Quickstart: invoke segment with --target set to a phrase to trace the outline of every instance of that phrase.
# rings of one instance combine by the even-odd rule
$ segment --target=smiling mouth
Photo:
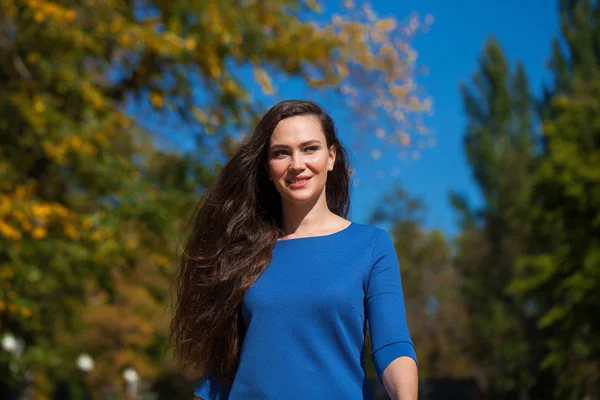
[[[294,179],[290,180],[286,180],[287,183],[291,185],[296,184],[301,184],[311,179],[313,177],[307,177],[309,178]]]

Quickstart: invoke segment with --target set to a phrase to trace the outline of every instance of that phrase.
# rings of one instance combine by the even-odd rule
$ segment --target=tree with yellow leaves
[[[209,151],[225,156],[265,107],[257,100],[276,95],[280,77],[298,78],[314,89],[341,99],[349,116],[370,125],[380,138],[406,145],[418,111],[427,111],[431,103],[421,97],[414,80],[416,54],[409,42],[420,26],[416,16],[401,24],[394,19],[379,19],[367,3],[347,2],[342,12],[329,18],[317,1],[273,0],[167,1],[69,0],[0,0],[0,253],[0,336],[17,338],[23,349],[20,353],[0,352],[0,392],[16,397],[23,389],[31,399],[101,397],[123,394],[122,370],[131,366],[140,374],[145,391],[170,365],[162,351],[166,330],[169,276],[182,222],[213,177],[215,167],[201,157]],[[156,147],[162,133],[145,123],[147,110],[153,115],[174,119],[198,135],[199,146],[194,156],[167,152]],[[77,371],[76,358],[83,353],[92,357],[95,367],[89,372]],[[218,147],[205,147],[207,134],[222,142]]]

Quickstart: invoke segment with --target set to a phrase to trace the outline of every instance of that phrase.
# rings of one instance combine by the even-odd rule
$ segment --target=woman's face
[[[270,180],[272,180],[284,201],[299,202],[318,198],[323,193],[327,178],[328,171],[333,169],[336,154],[334,145],[328,150],[325,136],[317,118],[310,116],[295,116],[283,120],[279,122],[270,138],[268,154],[268,164],[267,168]]]

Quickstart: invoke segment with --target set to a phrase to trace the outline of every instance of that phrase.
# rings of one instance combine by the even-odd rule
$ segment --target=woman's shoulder
[[[379,242],[385,242],[390,236],[386,230],[377,226],[365,223],[359,223],[353,221],[347,230],[347,235],[344,236],[346,246],[352,246],[374,248]]]
[[[354,233],[362,236],[366,235],[366,236],[371,238],[375,238],[375,239],[381,235],[387,235],[387,231],[380,227],[373,225],[364,223],[360,223],[352,221],[351,225],[352,225]]]

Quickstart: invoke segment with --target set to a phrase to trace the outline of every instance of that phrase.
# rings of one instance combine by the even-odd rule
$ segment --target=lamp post
[[[78,357],[76,361],[77,368],[83,373],[80,376],[81,380],[80,381],[81,389],[85,399],[90,399],[89,390],[90,390],[89,383],[89,375],[94,368],[94,362],[93,358],[89,355],[85,353],[81,353]]]
[[[123,377],[126,382],[126,390],[127,394],[133,398],[136,398],[137,396],[139,380],[139,375],[136,370],[131,367],[129,367],[123,371]]]
[[[21,358],[20,357],[24,348],[24,344],[22,340],[15,338],[11,333],[6,333],[2,339],[2,348],[13,355],[17,358]]]
[[[88,373],[92,371],[94,367],[94,362],[92,358],[87,354],[83,353],[82,352],[77,359],[76,363],[79,369],[84,372]]]
[[[12,373],[17,375],[24,366],[20,363],[22,354],[25,346],[24,341],[21,339],[17,338],[10,333],[5,333],[2,338],[1,345],[4,350],[12,355],[16,360],[16,362],[11,360],[9,367]],[[28,400],[32,398],[33,392],[32,381],[33,383],[33,375],[30,370],[24,370],[24,387],[19,400]]]

